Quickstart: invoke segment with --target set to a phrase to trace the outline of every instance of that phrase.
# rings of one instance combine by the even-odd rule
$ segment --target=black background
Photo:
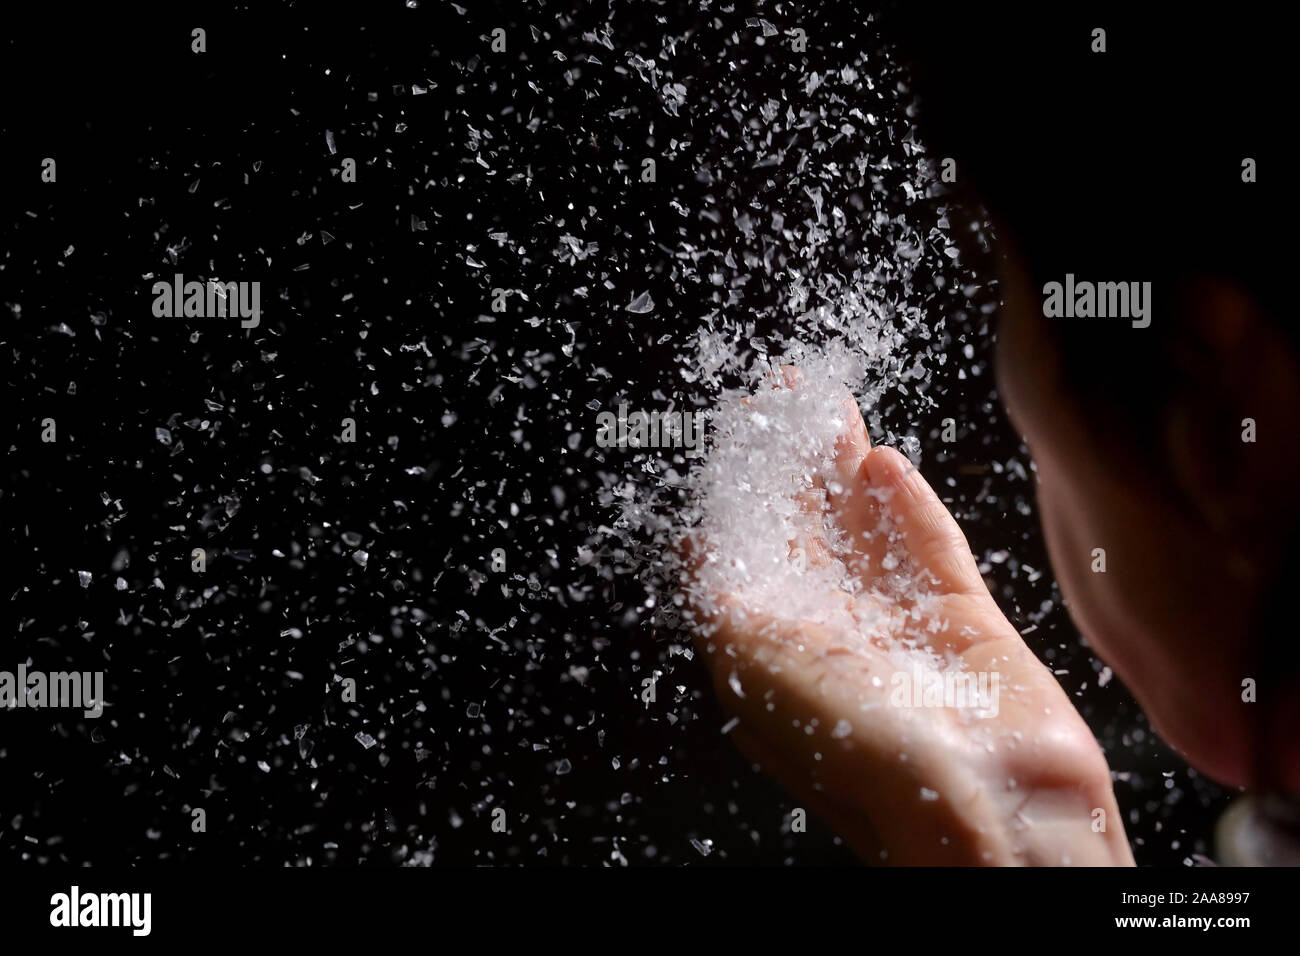
[[[3,133],[6,414],[9,621],[0,667],[105,670],[109,708],[99,722],[34,710],[0,714],[0,857],[9,861],[344,863],[560,863],[850,862],[826,828],[787,833],[791,800],[733,752],[702,666],[669,651],[686,639],[638,624],[627,609],[641,599],[636,582],[579,565],[577,551],[609,517],[595,502],[602,467],[588,403],[647,396],[671,377],[674,350],[709,309],[755,307],[780,293],[764,276],[724,303],[700,282],[675,281],[666,247],[691,235],[708,242],[709,221],[678,214],[729,196],[779,205],[769,173],[736,171],[723,186],[700,180],[699,155],[726,156],[726,117],[704,95],[733,69],[726,46],[754,13],[808,29],[807,69],[832,67],[881,42],[877,28],[846,4],[700,9],[633,3],[468,5],[428,1],[351,9],[279,3],[192,10],[65,11],[6,27]],[[964,261],[974,294],[925,293],[953,340],[930,417],[894,423],[922,437],[926,474],[958,513],[976,554],[1012,553],[984,566],[999,603],[1062,682],[1105,747],[1139,863],[1175,865],[1209,849],[1205,837],[1227,798],[1162,746],[1117,680],[1103,687],[1056,594],[1033,513],[1031,482],[1006,463],[1029,463],[995,399],[989,366],[992,265],[974,249]],[[153,319],[150,275],[262,281],[262,326]],[[694,78],[680,117],[667,116],[644,81],[612,69],[629,47],[652,57],[663,34],[693,27],[676,66]],[[597,243],[589,298],[550,252],[566,233]],[[755,100],[786,82],[788,66],[750,65]],[[967,426],[955,453],[936,442],[940,420],[953,414]],[[616,55],[582,39],[614,12]],[[658,189],[636,181],[636,162],[647,149],[660,158]],[[630,318],[621,307],[650,286],[656,312]],[[502,316],[488,308],[496,287],[525,290]],[[641,679],[664,670],[656,705],[640,703]],[[601,58],[580,83],[565,78],[582,51]],[[492,56],[485,35],[505,27],[510,51]],[[339,182],[341,157],[358,159],[358,183]],[[58,183],[40,183],[40,160],[57,158]],[[494,806],[507,808],[509,833],[489,831]],[[341,702],[340,678],[357,680],[358,704]],[[190,52],[192,27],[206,28],[208,53]],[[189,571],[193,547],[208,549],[206,574]],[[57,419],[58,443],[39,441],[44,417]],[[357,443],[338,441],[344,417],[357,420]],[[190,832],[192,808],[207,811],[207,833]],[[491,550],[504,548],[508,572],[491,572]],[[878,201],[903,205],[886,180]],[[923,203],[908,215],[937,218]]]

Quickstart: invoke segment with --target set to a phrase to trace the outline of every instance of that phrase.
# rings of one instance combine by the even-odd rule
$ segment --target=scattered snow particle
[[[636,314],[646,314],[652,312],[656,306],[648,291],[640,294],[633,299],[625,309],[628,312]]]

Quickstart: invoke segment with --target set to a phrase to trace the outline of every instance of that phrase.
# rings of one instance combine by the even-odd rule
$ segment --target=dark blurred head
[[[1269,47],[1284,32],[1252,16],[1235,17],[1236,30],[1218,18],[1161,20],[1153,13],[967,11],[941,12],[907,3],[890,24],[914,70],[928,139],[937,155],[956,158],[959,190],[987,207],[996,227],[1004,308],[999,329],[998,374],[1002,395],[1038,466],[1040,508],[1052,562],[1072,614],[1086,638],[1134,692],[1158,731],[1196,766],[1223,783],[1300,789],[1300,749],[1291,738],[1300,721],[1300,691],[1290,595],[1300,542],[1295,490],[1300,468],[1300,343],[1281,296],[1290,244],[1281,241],[1282,196],[1291,175],[1278,130],[1287,123],[1279,58]],[[1121,318],[1045,318],[1044,285],[1069,275],[1090,282],[1151,282],[1151,325],[1140,329]],[[1242,182],[1242,160],[1257,161],[1258,182]],[[1106,53],[1091,51],[1094,28],[1106,30]],[[1242,700],[1247,680],[1257,684],[1257,703]],[[1105,573],[1098,572],[1095,548],[1105,551]]]

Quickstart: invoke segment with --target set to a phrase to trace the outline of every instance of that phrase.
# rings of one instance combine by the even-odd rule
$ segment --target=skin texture
[[[956,157],[957,188],[996,217],[1002,293],[997,363],[1000,396],[1034,456],[1045,540],[1067,607],[1085,640],[1131,690],[1159,734],[1200,771],[1223,784],[1300,795],[1300,652],[1294,651],[1294,544],[1300,529],[1300,355],[1284,286],[1290,245],[1263,241],[1281,205],[1238,180],[1236,146],[1260,151],[1276,122],[1287,57],[1270,46],[1290,35],[1249,18],[1208,20],[1133,9],[1110,25],[1112,43],[1144,55],[1089,58],[1085,40],[1094,23],[1066,5],[1036,9],[1027,45],[1023,9],[963,6],[944,11],[940,30],[931,6],[901,2],[890,16],[915,72],[936,156]],[[825,817],[870,861],[887,842],[890,862],[1060,862],[1068,843],[1072,862],[1129,863],[1117,819],[1102,842],[1060,823],[1025,836],[993,794],[1014,756],[1046,776],[1035,784],[1064,819],[1077,819],[1076,793],[1105,808],[1111,792],[1100,753],[1048,674],[1018,712],[1006,701],[997,720],[1029,735],[1041,764],[1002,745],[983,755],[965,725],[950,726],[943,711],[873,712],[869,727],[858,706],[872,662],[834,660],[835,638],[797,622],[766,622],[733,610],[709,643],[721,699],[739,713],[738,744]],[[1104,348],[1090,348],[1095,388],[1108,402],[1085,397],[1064,371],[1066,357],[1042,314],[1042,284],[1069,271],[1086,278],[1156,280],[1153,328],[1133,331],[1169,368],[1137,370],[1139,390],[1109,379]],[[982,590],[952,599],[979,634],[972,655],[985,644],[1031,673],[1032,658]],[[954,568],[971,557],[949,517],[935,562]],[[825,732],[841,718],[852,722],[853,734],[839,741]],[[919,809],[917,786],[938,790],[940,800]],[[1094,548],[1106,550],[1107,573],[1092,571]],[[1085,133],[1061,140],[1061,115]],[[1257,424],[1256,442],[1241,441],[1246,417]],[[1210,47],[1217,52],[1213,71],[1195,60]],[[734,669],[747,696],[742,701],[727,684]],[[1257,701],[1243,701],[1243,681],[1257,684]],[[1033,277],[1023,258],[1033,258],[1044,273]],[[913,505],[901,495],[888,504],[903,511]],[[868,465],[862,481],[884,480]]]
[[[1038,468],[1038,500],[1051,561],[1072,616],[1087,640],[1131,689],[1158,732],[1197,768],[1222,783],[1300,793],[1300,761],[1293,728],[1300,725],[1300,687],[1273,663],[1266,642],[1281,640],[1277,622],[1265,620],[1269,588],[1274,586],[1297,523],[1295,484],[1300,475],[1300,426],[1293,411],[1300,407],[1300,369],[1290,342],[1241,289],[1225,281],[1202,278],[1172,316],[1169,350],[1179,357],[1151,435],[1135,436],[1124,430],[1117,411],[1086,403],[1073,394],[1063,374],[1059,347],[1047,333],[1036,290],[1013,256],[1003,267],[1004,308],[997,355],[1000,390],[1013,421],[1028,442]],[[1107,551],[1108,573],[1091,572],[1091,552],[1097,546]],[[1258,702],[1242,701],[1242,682],[1249,677],[1258,684]],[[1242,442],[1242,420],[1256,420],[1257,442]]]
[[[900,707],[889,703],[895,666],[886,654],[891,636],[883,630],[866,651],[824,625],[755,613],[740,595],[711,595],[719,609],[698,641],[707,655],[719,696],[741,721],[733,734],[742,751],[828,821],[865,860],[905,865],[1132,865],[1105,758],[1064,692],[996,606],[980,575],[961,530],[920,473],[895,449],[871,447],[856,402],[845,396],[846,431],[837,446],[834,473],[825,478],[826,513],[819,488],[801,495],[808,527],[798,542],[813,563],[845,560],[869,596],[882,572],[883,540],[879,533],[883,508],[912,563],[928,579],[934,600],[923,612],[933,630],[932,646],[957,656],[964,670],[998,673],[1001,687],[997,715],[980,719],[947,707]],[[829,519],[848,534],[851,547],[843,557],[833,555],[822,524]],[[787,385],[799,386],[797,375],[787,369]]]
[[[1300,794],[1300,691],[1294,670],[1277,666],[1280,637],[1266,618],[1300,514],[1294,493],[1300,467],[1300,364],[1288,340],[1242,290],[1225,281],[1202,278],[1180,306],[1168,346],[1178,358],[1150,434],[1133,434],[1117,409],[1084,401],[1068,385],[1058,346],[1043,324],[1039,292],[1013,253],[1003,263],[1004,308],[997,358],[1000,391],[1037,464],[1039,507],[1052,564],[1072,616],[1089,643],[1131,689],[1159,733],[1201,771],[1225,784]],[[828,518],[849,532],[854,551],[845,558],[869,593],[880,572],[881,541],[862,533],[879,526],[881,508],[888,511],[914,564],[928,573],[939,602],[928,608],[936,646],[957,654],[967,670],[999,672],[1003,689],[1000,712],[993,719],[962,721],[952,709],[888,706],[893,665],[882,652],[863,651],[821,625],[755,614],[740,595],[712,595],[721,608],[702,643],[720,698],[741,720],[733,735],[743,752],[827,820],[866,861],[900,864],[1132,865],[1103,754],[1058,684],[1025,645],[986,590],[960,529],[921,475],[892,448],[871,448],[855,401],[845,396],[846,429],[828,485],[801,494],[809,528],[797,542],[813,562],[835,561],[820,523]],[[1241,442],[1241,420],[1256,420],[1257,442]],[[1242,700],[1242,681],[1257,681],[1259,702]],[[1091,570],[1096,547],[1107,550],[1107,573]],[[853,727],[846,736],[830,734],[841,720]],[[799,375],[787,369],[786,387],[799,387]],[[1098,811],[1104,811],[1105,832],[1093,830]]]

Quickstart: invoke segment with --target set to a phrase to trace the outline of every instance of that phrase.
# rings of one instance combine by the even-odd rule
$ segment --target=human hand
[[[756,604],[744,593],[710,593],[704,567],[727,557],[709,552],[708,540],[691,540],[686,592],[720,697],[741,721],[732,733],[743,752],[822,817],[867,861],[898,864],[1040,865],[1132,865],[1104,755],[1062,689],[999,610],[981,577],[960,528],[919,472],[897,450],[871,446],[857,403],[845,395],[845,424],[831,466],[796,494],[805,525],[790,551],[817,572],[807,576],[808,586],[826,588],[820,603],[844,609],[838,616],[792,616],[769,600]],[[797,373],[786,369],[787,386],[801,387]],[[851,587],[827,586],[824,581],[849,581]]]

